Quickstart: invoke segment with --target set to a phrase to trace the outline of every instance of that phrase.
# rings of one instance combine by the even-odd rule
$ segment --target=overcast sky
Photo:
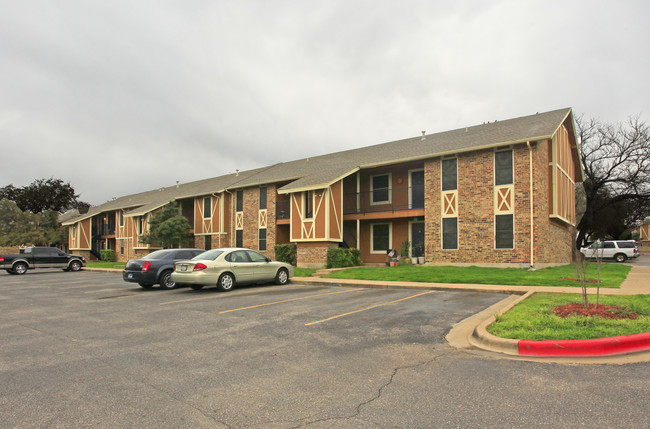
[[[432,133],[572,106],[575,114],[615,122],[636,114],[650,120],[650,3],[646,1],[437,1],[316,1],[180,0],[174,1],[0,0],[0,185],[24,186],[38,178],[60,178],[71,183],[85,201],[98,205],[113,197],[198,180],[285,161],[411,137],[425,130]]]

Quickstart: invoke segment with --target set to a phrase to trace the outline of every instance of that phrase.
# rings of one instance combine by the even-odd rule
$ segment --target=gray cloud
[[[647,21],[650,5],[643,1],[604,2],[508,1],[477,2],[289,1],[185,1],[98,2],[58,1],[3,2],[0,26],[0,134],[2,141],[0,184],[25,185],[36,178],[53,176],[71,182],[87,201],[97,204],[116,196],[209,177],[284,161],[414,136],[421,130],[434,132],[570,106],[578,113],[616,122],[634,114],[648,115],[650,62],[643,45],[650,37]]]

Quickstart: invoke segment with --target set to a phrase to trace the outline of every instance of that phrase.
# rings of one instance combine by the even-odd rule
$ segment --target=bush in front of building
[[[297,264],[297,248],[296,244],[290,243],[285,244],[279,244],[274,246],[275,256],[277,261],[288,263],[294,266],[298,265]]]
[[[331,248],[329,248],[327,254],[327,268],[341,268],[353,266],[357,266],[362,265],[361,256],[359,249]]]
[[[101,261],[110,262],[114,262],[115,260],[116,255],[115,250],[111,249],[101,249],[100,252]]]

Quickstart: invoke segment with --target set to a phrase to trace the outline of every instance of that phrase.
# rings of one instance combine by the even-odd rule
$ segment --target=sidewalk
[[[460,322],[447,334],[446,339],[451,346],[467,350],[479,350],[512,359],[567,363],[594,364],[598,363],[619,364],[642,362],[650,362],[650,333],[631,336],[573,342],[533,342],[523,343],[529,348],[526,352],[519,340],[498,338],[487,332],[487,327],[495,321],[495,314],[503,314],[519,302],[534,293],[543,292],[581,294],[581,287],[559,287],[461,284],[400,282],[332,279],[312,277],[308,278],[293,278],[292,282],[301,284],[377,288],[398,288],[440,290],[473,291],[511,294],[511,296],[481,312]],[[600,288],[601,295],[627,295],[650,294],[650,266],[633,266],[628,276],[619,289]],[[589,288],[589,295],[596,293],[596,288]],[[569,356],[573,350],[581,356]],[[534,353],[544,353],[543,357]]]

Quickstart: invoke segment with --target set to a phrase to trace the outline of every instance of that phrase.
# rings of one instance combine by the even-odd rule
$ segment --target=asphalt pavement
[[[647,428],[649,364],[607,365],[563,365],[505,360],[453,348],[442,339],[454,324],[506,298],[505,294],[465,291],[450,291],[385,288],[377,289],[300,285],[243,287],[228,293],[206,290],[147,291],[121,281],[119,274],[94,272],[66,273],[52,269],[18,276],[0,275],[0,427],[298,428],[431,427],[612,427]]]

